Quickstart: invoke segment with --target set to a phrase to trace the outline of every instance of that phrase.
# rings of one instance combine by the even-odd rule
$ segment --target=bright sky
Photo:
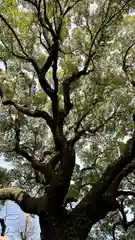
[[[8,201],[5,207],[2,207],[0,213],[0,218],[4,218],[7,226],[6,232],[6,236],[8,236],[9,240],[13,240],[13,239],[17,240],[21,240],[20,236],[20,232],[21,232],[25,231],[26,221],[26,216],[21,210],[18,206],[18,205],[10,201]],[[32,218],[30,217],[29,225],[27,234],[28,240],[40,240],[40,228],[39,224],[38,217]],[[1,228],[0,226],[0,230],[1,232]]]

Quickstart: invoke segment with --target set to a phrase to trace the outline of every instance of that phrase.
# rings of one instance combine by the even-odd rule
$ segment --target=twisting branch
[[[134,192],[131,190],[120,190],[120,188],[117,192],[117,197],[122,196],[131,196],[135,197],[135,192]]]
[[[98,187],[99,182],[101,183],[99,189],[98,188],[98,193],[102,193],[106,191],[108,188],[108,191],[113,192],[116,196],[118,186],[119,186],[120,181],[130,173],[135,167],[135,162],[133,161],[135,158],[135,133],[134,131],[132,137],[130,140],[130,145],[128,142],[127,144],[125,152],[116,160],[106,168],[101,178],[97,184]]]
[[[31,110],[27,108],[21,106],[11,100],[5,100],[4,102],[3,100],[3,105],[10,105],[14,106],[17,110],[23,113],[28,116],[36,118],[40,118],[40,117],[46,120],[47,123],[51,130],[52,130],[53,123],[52,120],[53,122],[52,118],[47,112],[39,110],[35,109],[37,110]]]
[[[83,114],[81,118],[77,121],[75,129],[75,134],[77,132],[82,122],[89,114],[94,108],[98,101],[98,99],[95,99],[95,100],[92,105],[92,106],[87,112]]]
[[[70,6],[67,7],[63,15],[65,16],[70,10],[74,8],[76,4],[80,2],[82,0],[76,0],[75,3],[74,3]]]
[[[53,74],[54,86],[55,93],[57,94],[58,90],[58,82],[57,73],[57,69],[58,55],[58,46],[57,48],[57,52],[52,66],[53,70]]]
[[[41,31],[40,29],[40,42],[47,51],[50,55],[51,49],[51,41],[49,39],[45,29],[44,29]],[[42,31],[43,31],[43,35],[47,45],[44,44],[42,40]]]
[[[34,2],[30,0],[25,0],[25,2],[29,2],[30,3],[36,8],[37,12],[37,16],[40,24],[41,24],[42,28],[46,29],[47,31],[51,33],[52,37],[55,37],[55,33],[52,27],[51,23],[42,18],[41,11],[41,0],[38,1],[38,3],[36,2]],[[45,8],[44,9],[45,12],[46,6],[45,0],[44,1],[43,3]]]
[[[122,216],[121,223],[123,227],[123,228],[125,231],[126,233],[127,229],[127,219],[126,214],[124,210],[124,200],[122,199],[120,204],[119,205],[119,210]]]
[[[121,225],[123,228],[122,221],[116,221],[118,222],[114,223],[112,231],[113,231],[113,240],[116,240],[115,234],[115,230],[118,225]],[[126,226],[127,230],[125,231],[127,231],[129,227],[135,224],[135,219],[133,219],[133,220],[126,223]],[[125,230],[125,229],[124,228],[124,230]]]
[[[57,38],[56,33],[55,33],[51,24],[48,18],[47,13],[46,4],[46,0],[43,0],[44,8],[44,19],[48,26],[49,31],[50,31],[53,38],[54,39],[56,39]]]
[[[135,169],[135,161],[133,160],[129,163],[127,163],[127,164],[117,175],[112,182],[112,183],[109,189],[111,190],[108,190],[116,194],[118,187],[123,178],[125,177]]]
[[[87,72],[88,67],[91,60],[93,56],[97,52],[94,52],[92,53],[93,46],[95,45],[95,42],[97,38],[103,29],[115,18],[120,14],[127,5],[128,2],[129,4],[129,1],[125,1],[127,2],[121,7],[119,11],[115,12],[108,20],[107,17],[107,13],[105,18],[102,22],[100,26],[94,36],[93,36],[89,50],[88,57],[86,59],[83,70],[78,72],[73,73],[73,75],[69,78],[65,80],[64,79],[63,86],[64,101],[65,109],[65,116],[67,116],[70,111],[72,107],[72,105],[70,101],[70,93],[69,95],[70,89],[70,84],[74,81],[81,77],[82,75],[86,75],[93,70],[91,70]],[[70,11],[70,7],[69,6],[65,12],[66,14],[68,9],[69,9]],[[74,3],[73,6],[77,3],[79,2],[79,0]]]
[[[38,171],[44,175],[46,180],[46,183],[49,184],[52,179],[52,169],[50,164],[41,163],[34,155],[33,157],[33,154],[27,152],[24,148],[22,149],[20,145],[20,120],[18,117],[15,121],[15,149],[16,153],[22,156],[29,161],[32,167],[37,171]]]
[[[60,11],[61,16],[63,13],[62,7],[60,2],[61,1],[57,0],[56,1],[58,4]]]
[[[41,85],[41,86],[48,96],[49,96],[52,100],[54,91],[51,87],[45,78],[45,76],[48,70],[51,67],[52,63],[54,68],[55,65],[55,73],[57,69],[56,67],[56,63],[58,56],[58,41],[57,41],[52,45],[51,50],[51,51],[44,65],[41,69],[39,75],[39,81]],[[53,63],[55,61],[54,65]]]
[[[126,63],[126,59],[130,50],[135,44],[135,43],[132,43],[127,49],[123,58],[123,61],[122,68],[125,73],[126,76],[128,80],[132,85],[134,88],[135,86],[135,81],[132,80],[129,75],[128,70],[128,65]]]
[[[64,103],[64,116],[66,117],[70,111],[73,105],[72,104],[70,101],[70,87],[71,83],[72,83],[78,79],[82,76],[87,75],[91,72],[93,71],[93,69],[88,71],[87,73],[86,68],[82,69],[84,70],[78,71],[73,73],[71,77],[68,78],[63,81],[63,87]]]
[[[8,50],[16,57],[21,59],[25,59],[24,60],[29,62],[32,63],[32,64],[34,68],[38,75],[39,73],[39,69],[38,65],[35,60],[34,58],[29,57],[27,53],[26,53],[22,44],[14,29],[12,27],[3,16],[4,15],[0,14],[0,17],[5,24],[11,31],[19,46],[21,50],[24,55],[25,56],[21,56],[19,53],[19,55],[15,53],[11,50]]]
[[[39,173],[39,170],[38,172],[35,168],[34,170],[36,182],[37,183],[43,184],[45,187],[48,183],[44,177],[44,176]]]
[[[115,110],[110,117],[109,117],[105,120],[104,121],[104,122],[100,124],[96,127],[95,128],[91,128],[87,126],[86,128],[79,131],[77,131],[76,130],[75,135],[74,137],[71,141],[73,145],[85,134],[87,133],[85,132],[91,133],[89,134],[94,134],[104,127],[115,115],[116,114],[116,110]]]
[[[124,213],[124,208],[123,201],[124,201],[123,199],[119,205],[119,209],[121,214],[121,219],[119,221],[115,222],[112,229],[113,233],[113,240],[116,240],[115,234],[115,230],[118,225],[121,225],[126,233],[128,229],[131,225],[135,224],[135,219],[132,219],[134,220],[128,222],[127,219],[125,211]]]
[[[119,226],[120,221],[118,221],[114,223],[112,229],[112,234],[113,240],[116,240],[115,233],[115,231],[118,224]]]

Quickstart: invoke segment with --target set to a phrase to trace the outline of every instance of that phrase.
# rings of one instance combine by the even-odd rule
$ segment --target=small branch
[[[28,56],[25,51],[21,43],[21,42],[16,33],[12,27],[3,16],[4,15],[0,14],[0,17],[5,24],[11,31],[13,35],[18,43],[18,44],[20,47],[23,53],[27,58]]]
[[[113,240],[116,240],[115,234],[115,230],[118,224],[119,226],[120,222],[121,221],[117,221],[117,222],[113,224],[112,233]]]
[[[128,80],[132,85],[134,88],[135,86],[135,82],[131,79],[130,78],[128,71],[128,65],[126,63],[126,59],[128,54],[130,50],[135,44],[135,43],[132,43],[127,49],[123,58],[123,61],[122,68],[125,73],[126,76]]]
[[[47,45],[44,44],[42,40],[42,34],[41,29],[39,33],[40,35],[40,42],[50,55],[51,49],[51,43],[49,39],[45,29],[43,29],[43,35]]]
[[[112,231],[113,231],[113,240],[117,239],[115,237],[115,230],[117,226],[117,225],[121,225],[126,233],[128,229],[131,225],[135,224],[135,219],[131,220],[133,221],[128,222],[127,219],[125,211],[124,213],[123,199],[120,205],[119,204],[119,209],[121,213],[122,217],[121,220],[120,220],[115,223],[114,223]]]
[[[53,74],[54,88],[54,95],[52,99],[52,103],[53,117],[55,120],[55,125],[59,124],[58,123],[59,106],[58,105],[58,79],[57,74],[58,54],[58,40],[56,44],[57,45],[56,49],[55,52],[56,50],[55,56],[52,67]]]
[[[48,70],[51,66],[54,60],[57,56],[58,48],[58,42],[56,41],[52,44],[51,48],[51,52],[48,57],[45,63],[40,72],[41,75],[41,72],[43,76],[43,73],[45,77],[45,73],[46,74]]]
[[[48,30],[49,30],[54,40],[55,39],[57,38],[56,33],[55,33],[51,24],[48,18],[47,13],[46,4],[46,0],[43,0],[44,10],[44,19],[48,26]]]
[[[39,73],[39,69],[38,65],[35,60],[34,58],[29,57],[27,53],[25,51],[23,45],[22,45],[20,40],[15,31],[12,27],[2,15],[0,13],[0,17],[5,24],[11,31],[18,44],[21,49],[21,50],[24,55],[25,56],[23,56],[19,54],[19,55],[14,52],[12,51],[14,50],[10,50],[5,44],[4,42],[4,46],[16,57],[20,59],[22,59],[31,63],[32,63],[32,64],[34,68],[38,75]]]
[[[77,132],[82,122],[94,108],[98,101],[98,99],[95,99],[95,100],[92,105],[92,106],[87,112],[83,114],[81,118],[80,118],[76,124],[75,131],[76,132]]]
[[[111,120],[114,116],[116,113],[116,109],[111,116],[98,126],[97,127],[92,129],[88,127],[86,127],[86,128],[76,132],[75,135],[75,136],[71,141],[73,145],[87,132],[91,134],[95,134],[97,132],[102,128],[106,125],[104,124],[108,124],[106,123]]]
[[[42,18],[40,10],[41,10],[41,0],[38,1],[38,5],[37,2],[34,2],[30,0],[25,0],[25,1],[30,3],[35,7],[37,11],[37,15],[39,22],[42,27],[43,28],[49,32],[50,32],[53,37],[55,36],[55,32],[54,32],[52,27],[51,24],[48,26],[48,22],[46,20],[44,23],[44,19]],[[43,5],[44,3],[45,8],[46,7],[45,0],[44,0]],[[45,24],[46,21],[47,25]]]
[[[61,1],[57,0],[56,1],[58,4],[60,11],[61,16],[63,13],[62,7],[60,2]]]
[[[54,61],[52,66],[53,70],[53,74],[54,86],[55,93],[57,94],[58,90],[58,84],[57,71],[58,57],[58,41],[57,43],[56,52]]]
[[[119,205],[119,210],[121,213],[122,217],[121,221],[121,225],[122,225],[124,230],[125,230],[126,233],[127,231],[127,220],[126,213],[124,211],[124,206],[123,201],[124,201],[123,199]]]
[[[22,149],[20,145],[20,120],[18,119],[16,119],[15,124],[15,134],[16,132],[15,139],[16,141],[15,145],[15,149],[16,153],[22,156],[30,162],[32,167],[33,167],[34,170],[38,171],[43,174],[46,180],[46,183],[49,184],[51,182],[52,178],[52,168],[50,163],[46,164],[45,163],[41,163],[33,154],[27,152],[24,148]]]
[[[76,4],[80,2],[82,0],[76,0],[75,3],[74,3],[70,6],[68,6],[63,15],[65,16],[70,10],[74,8]]]
[[[111,189],[108,191],[114,192],[116,194],[118,187],[123,178],[125,177],[131,172],[135,169],[135,161],[133,160],[123,168],[117,175],[112,182],[112,183],[109,189]]]

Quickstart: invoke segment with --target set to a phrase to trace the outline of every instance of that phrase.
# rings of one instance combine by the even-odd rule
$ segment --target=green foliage
[[[126,77],[122,67],[124,54],[134,38],[135,18],[134,14],[135,8],[134,0],[112,21],[108,22],[100,32],[99,30],[104,19],[109,19],[115,12],[119,10],[124,1],[120,1],[119,5],[117,1],[96,1],[82,0],[67,14],[63,20],[59,43],[60,47],[57,73],[59,89],[58,90],[59,108],[62,109],[64,105],[62,84],[65,79],[77,71],[82,70],[89,52],[90,46],[93,56],[89,64],[88,70],[92,70],[89,74],[78,79],[70,85],[70,94],[73,107],[69,114],[64,121],[64,132],[67,138],[71,139],[74,135],[77,123],[81,118],[83,122],[78,126],[78,130],[86,129],[86,134],[75,144],[76,152],[78,157],[67,196],[81,199],[89,190],[102,174],[106,166],[120,156],[125,147],[124,139],[130,137],[130,132],[134,126],[131,118],[132,114],[135,110],[135,91],[130,79],[135,80],[135,71],[134,66],[135,50],[134,45],[130,50],[127,58],[130,80]],[[52,117],[52,107],[51,102],[41,87],[38,81],[38,76],[31,63],[24,59],[28,55],[37,62],[39,67],[43,66],[48,56],[47,44],[52,41],[51,33],[46,31],[44,34],[34,8],[27,1],[3,0],[0,6],[0,11],[15,31],[23,47],[23,53],[20,46],[10,30],[2,20],[0,23],[0,60],[7,62],[7,73],[4,69],[0,71],[0,81],[4,86],[4,99],[12,100],[21,106],[31,110],[46,110]],[[15,119],[19,118],[20,124],[21,134],[20,138],[21,146],[44,162],[48,161],[49,157],[43,159],[45,151],[55,152],[54,140],[49,128],[44,120],[40,118],[33,118],[20,113],[12,106],[3,106],[1,102],[0,111],[0,151],[5,157],[6,161],[10,161],[15,168],[10,171],[11,176],[4,170],[0,170],[0,182],[5,185],[14,181],[20,186],[35,194],[42,195],[44,191],[42,184],[36,184],[35,177],[35,173],[30,164],[24,157],[20,156],[14,151],[15,145]],[[113,223],[118,218],[118,212],[108,216],[93,229],[89,239],[109,239],[112,235],[111,231]],[[47,1],[47,9],[48,17],[50,21],[57,30],[60,10],[54,0],[52,1]],[[47,81],[54,88],[52,72],[52,65],[47,72]],[[126,202],[128,208],[130,208],[133,215],[135,211],[133,200]],[[133,239],[134,231],[134,227],[127,234],[127,239]],[[91,134],[89,130],[97,128],[101,126],[95,134]],[[131,183],[124,179],[124,185],[131,188]],[[123,232],[120,227],[119,234],[119,239],[122,239]],[[63,8],[68,1],[60,1]],[[41,3],[41,11],[43,17],[43,3]],[[134,184],[134,178],[130,177]],[[74,1],[69,1],[71,5]],[[47,34],[46,41],[44,35]],[[105,120],[112,116],[108,121]]]

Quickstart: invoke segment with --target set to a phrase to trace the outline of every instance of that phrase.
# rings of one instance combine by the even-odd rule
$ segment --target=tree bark
[[[60,216],[55,218],[47,216],[45,217],[40,216],[41,238],[41,240],[86,240],[91,229],[94,224],[105,217],[107,213],[111,211],[115,211],[117,209],[118,205],[115,199],[112,200],[112,196],[107,196],[103,198],[98,201],[94,198],[92,193],[90,202],[86,202],[83,207],[83,208],[79,206],[72,211],[72,213],[68,214],[64,208],[63,211]]]

